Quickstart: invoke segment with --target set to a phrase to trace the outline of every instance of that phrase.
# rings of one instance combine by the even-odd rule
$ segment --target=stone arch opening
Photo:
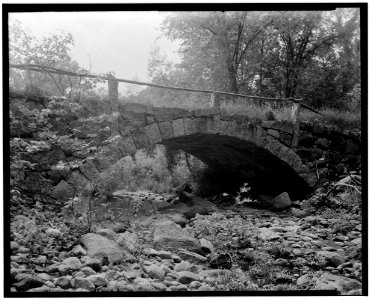
[[[288,192],[292,199],[301,199],[310,191],[310,187],[304,179],[284,161],[262,147],[252,142],[225,135],[213,134],[196,134],[176,137],[160,142],[169,149],[182,150],[190,154],[199,159],[208,166],[213,169],[214,180],[219,187],[226,188],[239,188],[245,181],[251,184],[253,194],[261,194],[275,196],[282,192]]]

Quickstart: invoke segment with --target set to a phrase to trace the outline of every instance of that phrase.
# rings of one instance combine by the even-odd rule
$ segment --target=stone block
[[[207,117],[206,120],[206,125],[205,123],[206,128],[206,132],[209,133],[214,134],[219,132],[220,121],[220,117],[219,115],[215,115],[212,117]]]
[[[135,143],[138,150],[150,146],[150,144],[148,138],[144,129],[143,128],[139,128],[139,129],[133,132],[132,135],[131,135]]]
[[[153,145],[158,143],[162,141],[162,138],[161,133],[159,127],[157,123],[155,123],[145,127],[145,131],[148,138],[150,144]]]
[[[234,136],[235,136],[236,132],[237,124],[235,120],[225,120],[221,119],[220,122],[220,133],[225,135]]]
[[[255,126],[252,124],[250,124],[246,126],[245,130],[245,134],[244,139],[247,141],[253,142],[254,144],[255,138]]]
[[[156,122],[160,122],[169,121],[176,119],[190,117],[192,116],[192,112],[182,109],[178,108],[158,107],[153,107],[153,113],[155,116]]]
[[[287,147],[283,145],[282,145],[277,156],[281,159],[285,161],[287,155],[289,150],[291,149]]]
[[[128,135],[127,136],[123,136],[122,138],[118,140],[117,146],[122,155],[124,156],[128,154],[135,153],[137,149],[135,145],[135,143],[132,137]]]
[[[197,117],[193,119],[195,128],[195,132],[198,133],[205,133],[206,131],[206,118],[204,117]]]
[[[158,123],[158,124],[162,137],[163,140],[172,138],[173,136],[174,138],[174,131],[172,125],[173,124],[169,121],[164,121],[166,122],[162,122]]]
[[[217,110],[213,109],[198,109],[193,111],[193,115],[197,117],[200,116],[210,116],[214,115],[218,113]]]
[[[260,125],[256,125],[255,128],[255,142],[257,145],[258,146],[262,147],[266,144],[266,140],[267,136],[266,131]]]
[[[267,133],[273,137],[278,139],[280,138],[280,134],[279,131],[273,129],[269,129],[268,128]]]
[[[294,161],[295,160],[297,155],[293,150],[289,149],[289,150],[285,159],[286,162],[290,165],[292,165]]]
[[[186,135],[190,135],[196,133],[195,123],[193,119],[191,118],[184,118],[184,125],[185,133]]]
[[[280,148],[282,147],[281,143],[280,143],[275,139],[268,135],[266,137],[266,149],[267,149],[273,154],[277,156],[279,155]]]
[[[79,168],[82,173],[90,180],[94,179],[95,177],[99,175],[99,171],[91,159],[87,159]]]
[[[185,135],[184,120],[185,119],[179,119],[172,121],[172,125],[174,134],[175,137],[180,136],[181,136]]]

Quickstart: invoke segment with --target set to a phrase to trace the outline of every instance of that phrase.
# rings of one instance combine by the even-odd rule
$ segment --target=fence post
[[[218,94],[214,93],[211,94],[210,104],[210,108],[213,110],[217,111],[217,113],[220,113],[221,110],[220,105],[220,99]]]
[[[292,102],[291,119],[291,120],[293,124],[293,130],[292,145],[291,145],[293,149],[297,149],[298,145],[299,137],[299,131],[300,121],[299,123],[300,107],[301,106],[300,101],[302,100],[298,99],[294,99],[294,101],[291,97]]]
[[[110,104],[111,112],[111,126],[110,124],[111,132],[111,136],[115,136],[118,135],[118,82],[115,78],[114,76],[110,75],[108,77],[108,99]]]

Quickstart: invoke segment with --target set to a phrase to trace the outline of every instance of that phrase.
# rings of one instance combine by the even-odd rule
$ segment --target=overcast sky
[[[36,13],[13,13],[9,15],[9,22],[17,19],[36,36],[41,36],[51,32],[69,32],[74,36],[75,45],[71,53],[73,58],[78,62],[80,66],[89,69],[89,55],[91,62],[91,72],[104,73],[111,71],[115,72],[117,78],[131,79],[135,78],[147,82],[147,67],[150,51],[154,45],[158,45],[162,53],[167,55],[169,59],[175,62],[180,61],[177,53],[178,43],[172,42],[164,38],[160,38],[160,24],[165,16],[166,12],[140,12],[58,12]]]

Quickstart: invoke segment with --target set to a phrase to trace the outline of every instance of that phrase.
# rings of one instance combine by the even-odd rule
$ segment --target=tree
[[[259,35],[273,20],[275,16],[275,13],[237,12],[216,12],[203,12],[177,13],[170,16],[165,20],[162,29],[165,35],[173,39],[178,39],[182,40],[181,49],[180,51],[184,61],[181,65],[202,82],[206,83],[209,87],[238,93],[246,83],[249,78],[246,65],[246,54],[255,40]]]
[[[16,20],[9,25],[9,60],[10,64],[33,64],[75,72],[84,73],[88,71],[79,67],[78,63],[72,59],[70,51],[74,44],[73,36],[69,33],[55,33],[39,38],[37,38],[23,27],[22,23]],[[12,69],[10,71],[10,84],[13,89],[18,90],[23,90],[26,86],[26,91],[33,93],[39,93],[49,95],[60,95],[65,96],[66,94],[70,97],[74,94],[75,96],[80,95],[81,91],[88,92],[95,88],[99,80],[66,76],[57,75],[49,73],[28,72]]]

